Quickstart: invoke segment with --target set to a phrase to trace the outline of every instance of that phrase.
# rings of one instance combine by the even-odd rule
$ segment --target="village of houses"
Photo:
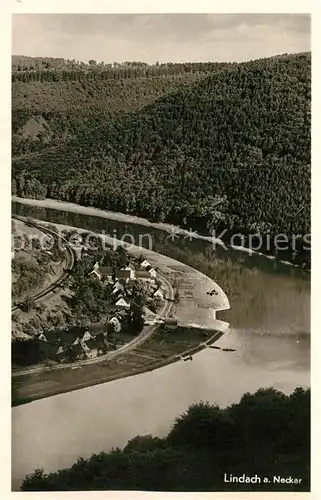
[[[157,299],[159,304],[164,303],[164,292],[158,279],[156,271],[146,259],[139,263],[130,263],[125,267],[116,271],[111,267],[102,266],[100,262],[95,263],[89,275],[98,280],[102,283],[112,285],[112,311],[108,320],[86,326],[75,326],[62,330],[37,334],[36,338],[41,344],[41,350],[45,359],[60,363],[93,358],[103,355],[116,348],[115,339],[122,330],[131,306],[131,284],[137,280],[141,282],[148,294],[147,304],[143,309],[143,325],[169,324],[174,322],[170,319],[163,319],[148,308],[148,302]]]

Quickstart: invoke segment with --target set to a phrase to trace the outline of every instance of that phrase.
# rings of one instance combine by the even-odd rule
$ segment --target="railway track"
[[[30,297],[36,302],[45,297],[56,290],[61,284],[69,275],[70,271],[73,269],[76,258],[76,253],[69,244],[67,240],[57,233],[47,228],[25,219],[16,215],[12,215],[12,219],[15,219],[21,221],[30,227],[33,227],[43,232],[44,233],[54,237],[60,237],[61,241],[65,243],[66,247],[67,259],[67,269],[65,273],[48,287],[44,290]],[[23,301],[11,307],[11,313],[19,309],[23,303]]]

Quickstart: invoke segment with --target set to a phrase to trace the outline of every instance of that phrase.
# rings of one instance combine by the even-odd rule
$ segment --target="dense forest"
[[[47,197],[143,216],[154,220],[171,222],[204,232],[214,228],[219,232],[226,229],[231,233],[276,235],[283,232],[288,236],[310,234],[310,134],[311,56],[307,53],[258,60],[245,63],[164,64],[151,66],[136,62],[108,66],[91,61],[86,65],[78,62],[46,59],[34,60],[13,60],[12,109],[13,194],[24,197],[42,198]],[[300,251],[303,246],[303,239],[298,239],[296,249]]]
[[[37,470],[25,478],[21,487],[22,491],[142,490],[173,491],[309,491],[310,431],[310,390],[297,389],[288,396],[274,389],[259,389],[255,394],[245,393],[239,402],[224,409],[203,402],[191,406],[184,414],[177,418],[167,437],[138,436],[129,441],[123,450],[118,449],[93,455],[88,459],[79,458],[71,468],[47,474],[42,470]],[[253,476],[258,475],[261,479],[262,483],[224,483],[224,474],[236,476],[246,475]],[[273,482],[274,476],[289,477],[301,479],[301,484]],[[263,482],[265,477],[271,482]]]

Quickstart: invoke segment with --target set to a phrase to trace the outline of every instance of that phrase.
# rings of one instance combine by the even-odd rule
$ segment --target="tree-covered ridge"
[[[18,121],[19,112],[40,113],[54,113],[58,114],[63,112],[72,113],[78,112],[82,115],[88,114],[92,115],[101,114],[108,116],[120,111],[135,111],[143,107],[157,98],[181,87],[202,77],[202,73],[178,74],[165,74],[146,76],[125,75],[108,72],[84,72],[80,71],[70,72],[65,71],[59,72],[48,71],[36,73],[30,72],[20,75],[13,75],[14,118],[15,132],[22,123]]]
[[[163,73],[183,73],[211,71],[213,68],[222,67],[233,64],[225,62],[185,62],[181,63],[165,62],[151,64],[141,61],[125,61],[109,63],[101,62],[92,59],[87,62],[74,59],[70,59],[47,57],[33,57],[18,55],[12,55],[12,71],[15,77],[23,72],[41,71],[49,69],[57,71],[70,70],[91,71],[128,72],[126,74],[147,75]],[[288,57],[285,53],[284,55],[278,57]],[[131,69],[133,73],[128,73]]]
[[[77,116],[78,124],[74,129],[72,138],[58,148],[32,141],[33,156],[26,151],[16,151],[17,159],[13,160],[14,192],[21,196],[29,196],[28,191],[22,187],[28,177],[37,178],[46,190],[46,196],[145,216],[155,219],[190,225],[202,230],[210,225],[244,233],[269,230],[273,233],[300,234],[310,233],[310,53],[215,67],[199,79],[179,89],[170,88],[169,93],[135,112],[125,103],[123,110],[107,118],[97,113]],[[134,78],[128,78],[128,88],[137,89]],[[114,94],[118,93],[117,86],[126,79],[120,79],[114,87]],[[154,79],[154,85],[160,85],[160,80]]]
[[[150,436],[138,436],[130,441],[123,450],[118,449],[93,455],[88,459],[81,458],[70,468],[47,474],[39,470],[26,477],[21,487],[22,491],[146,490],[171,491],[309,491],[310,443],[310,390],[297,389],[288,396],[272,388],[260,389],[254,394],[245,393],[239,402],[224,409],[205,403],[192,405],[184,414],[177,418],[167,437],[162,439]],[[261,483],[224,483],[224,474],[236,476],[258,476],[262,478]],[[286,478],[290,476],[301,479],[301,483],[281,483],[273,480],[274,476]],[[263,482],[265,476],[271,481]]]
[[[54,112],[59,113],[68,111],[95,114],[98,110],[102,113],[109,115],[118,110],[129,112],[142,107],[158,97],[200,78],[204,75],[228,67],[231,63],[164,63],[152,65],[140,62],[126,62],[109,64],[97,63],[93,60],[88,63],[72,60],[66,60],[59,58],[32,58],[20,56],[12,56],[12,89],[14,105],[13,114],[17,117],[14,123],[15,127],[19,126],[19,114],[22,110],[34,112]]]
[[[14,157],[40,150],[49,144],[60,147],[73,138],[78,138],[96,128],[116,114],[137,112],[158,98],[200,79],[209,68],[189,67],[181,65],[153,66],[148,67],[119,65],[110,68],[95,66],[84,69],[57,68],[17,72],[12,73],[12,97],[13,101],[12,118],[12,147]],[[32,129],[35,124],[38,130],[35,138]]]

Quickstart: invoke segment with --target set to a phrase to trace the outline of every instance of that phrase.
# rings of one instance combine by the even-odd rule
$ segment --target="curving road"
[[[45,297],[51,293],[68,277],[70,272],[73,268],[75,261],[76,257],[76,253],[70,246],[67,240],[57,233],[49,229],[32,222],[27,221],[24,219],[17,216],[12,215],[12,218],[23,222],[27,225],[35,228],[39,230],[48,235],[56,237],[60,237],[62,241],[66,244],[67,264],[67,271],[59,278],[44,290],[30,297],[36,302]],[[11,312],[13,312],[20,308],[23,303],[23,301],[11,307]]]
[[[76,361],[72,363],[64,363],[60,365],[49,367],[44,366],[13,372],[11,376],[16,377],[22,375],[27,375],[33,373],[37,373],[60,370],[88,365],[104,361],[113,359],[117,356],[124,354],[140,345],[152,335],[154,331],[159,325],[150,325],[144,327],[139,335],[126,344],[113,351],[111,351],[104,355],[89,359]],[[160,311],[157,314],[162,317],[167,317],[173,305],[174,293],[172,286],[165,276],[158,272],[158,277],[167,293],[168,300],[166,300],[164,305]],[[51,286],[43,292],[33,297],[35,301],[43,297],[52,292],[68,275],[68,273],[63,276]],[[70,270],[73,267],[75,258],[69,246],[68,247],[71,251],[73,258]],[[28,225],[32,225],[38,229],[42,229],[42,227],[31,223]],[[51,234],[56,234],[52,231],[48,230]],[[16,310],[19,306],[15,306]],[[65,240],[67,244],[69,243]]]

